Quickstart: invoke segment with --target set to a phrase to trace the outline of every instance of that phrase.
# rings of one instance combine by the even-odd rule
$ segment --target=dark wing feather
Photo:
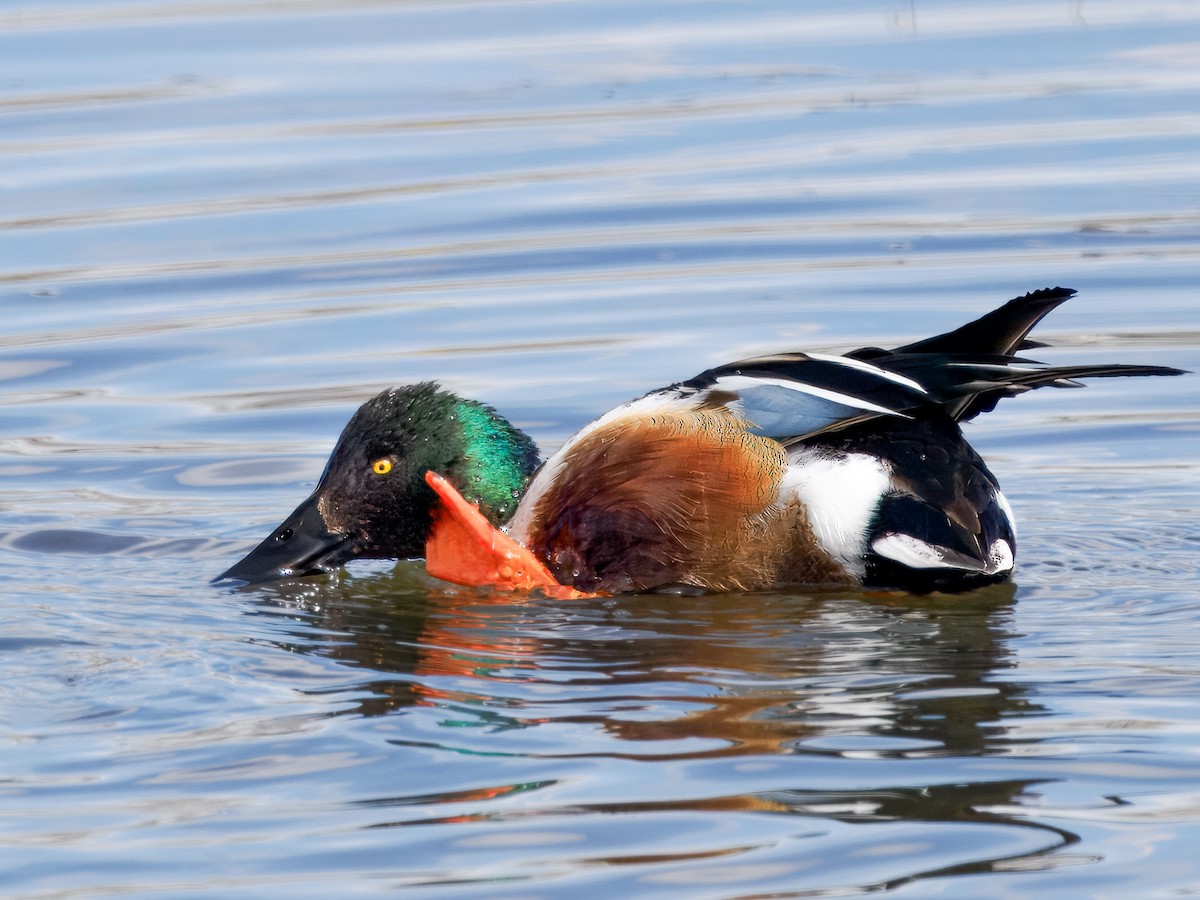
[[[993,409],[1001,399],[1042,387],[1082,387],[1076,379],[1097,377],[1160,376],[1185,374],[1182,370],[1163,366],[1110,364],[1059,366],[1047,366],[1017,357],[980,357],[968,354],[896,354],[875,360],[874,365],[906,375],[921,383],[945,412],[957,421],[966,421]]]
[[[909,418],[937,410],[961,422],[994,408],[1001,399],[1043,386],[1076,387],[1078,378],[1183,374],[1180,370],[1161,366],[1108,364],[1050,367],[1014,355],[1017,351],[1041,345],[1028,339],[1028,334],[1043,317],[1074,294],[1074,290],[1058,287],[1029,292],[955,330],[893,349],[862,348],[840,358],[795,352],[752,358],[713,368],[668,390],[707,392],[716,404],[726,397],[739,399],[743,415],[754,425],[754,431],[787,445],[882,418]]]
[[[995,408],[1000,399],[1040,387],[1080,387],[1074,378],[1184,375],[1182,370],[1163,366],[1106,364],[1052,367],[1012,355],[1018,351],[1046,345],[1028,339],[1028,334],[1043,317],[1077,292],[1071,289],[1058,287],[1030,292],[1007,303],[958,329],[888,351],[870,347],[846,355],[909,377],[927,389],[931,399],[956,421],[965,421]]]
[[[906,417],[930,402],[923,387],[906,376],[884,371],[872,364],[833,357],[817,358],[798,352],[749,359],[717,367],[668,389],[703,392],[709,406],[737,399],[740,414],[752,424],[751,432],[769,437],[785,445],[881,417]]]

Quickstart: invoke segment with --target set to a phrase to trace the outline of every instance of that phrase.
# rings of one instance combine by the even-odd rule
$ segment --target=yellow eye
[[[388,458],[382,458],[375,461],[372,465],[372,471],[378,475],[386,475],[393,469],[393,463]]]

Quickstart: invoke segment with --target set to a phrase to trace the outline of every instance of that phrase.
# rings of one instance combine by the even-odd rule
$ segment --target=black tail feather
[[[723,377],[732,376],[790,381],[810,387],[818,405],[823,397],[836,408],[827,417],[797,412],[786,404],[776,409],[764,394],[758,398],[758,413],[779,418],[771,428],[791,428],[786,416],[792,414],[807,427],[769,434],[789,445],[824,433],[837,432],[890,414],[907,418],[924,414],[944,415],[955,421],[965,421],[993,409],[1001,399],[1041,387],[1081,387],[1080,378],[1178,375],[1187,373],[1171,367],[1135,364],[1100,364],[1049,366],[1017,354],[1026,349],[1047,346],[1027,337],[1038,321],[1077,292],[1059,287],[1030,292],[957,329],[891,350],[868,346],[845,354],[845,359],[866,362],[868,366],[847,365],[817,354],[796,352],[746,359],[712,369],[675,387],[691,390],[708,389]],[[879,369],[899,377],[881,376]],[[850,399],[839,405],[839,395]]]
[[[1077,388],[1086,386],[1076,379],[1087,378],[1137,376],[1170,376],[1187,374],[1185,370],[1161,366],[1130,364],[1100,364],[1050,367],[1030,372],[1017,370],[1009,372],[995,382],[994,386],[970,393],[957,402],[947,405],[947,410],[955,420],[967,421],[982,413],[991,411],[1001,399],[1041,387]]]
[[[1037,290],[1015,299],[969,323],[952,331],[897,348],[894,353],[926,353],[1010,355],[1020,350],[1046,346],[1040,343],[1026,340],[1028,334],[1045,316],[1076,293],[1074,289],[1056,287]]]
[[[1076,293],[1073,289],[1057,287],[1032,291],[952,331],[887,351],[869,348],[848,355],[911,377],[923,385],[951,417],[962,422],[995,408],[1000,399],[1040,387],[1080,387],[1080,378],[1186,374],[1181,370],[1163,366],[1108,364],[1048,367],[1014,355],[1019,351],[1047,346],[1028,338],[1030,332],[1045,316]]]

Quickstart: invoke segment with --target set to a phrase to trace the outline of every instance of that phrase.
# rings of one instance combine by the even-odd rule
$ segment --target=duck
[[[311,496],[220,579],[253,583],[333,571],[354,558],[423,558],[430,575],[459,584],[536,591],[563,598],[646,592],[757,592],[792,587],[960,592],[1011,579],[1016,558],[1018,526],[997,480],[960,427],[1012,396],[1043,387],[1079,387],[1085,378],[1186,374],[1169,366],[1131,364],[1044,365],[1020,354],[1045,345],[1027,337],[1041,319],[1077,292],[1057,286],[1029,292],[951,331],[888,350],[870,346],[839,355],[796,350],[729,362],[631,400],[585,426],[542,463],[533,440],[488,405],[461,398],[431,382],[385,390],[362,405],[346,425]]]

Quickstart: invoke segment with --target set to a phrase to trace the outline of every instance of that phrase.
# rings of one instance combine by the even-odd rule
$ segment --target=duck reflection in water
[[[606,601],[566,602],[468,590],[447,590],[414,566],[399,566],[395,573],[322,585],[313,624],[331,640],[313,649],[365,673],[339,700],[338,713],[377,716],[426,710],[435,725],[438,747],[454,752],[548,759],[612,758],[660,764],[729,758],[843,758],[853,760],[911,760],[973,757],[1005,752],[1004,719],[1039,711],[1020,684],[995,677],[1013,665],[1007,643],[1014,586],[1005,584],[954,597],[845,593],[619,597]],[[858,790],[830,790],[806,780],[777,789],[681,800],[671,808],[789,812],[850,820],[999,821],[1043,829],[1039,823],[978,812],[981,807],[1012,806],[1032,780],[880,785]],[[540,728],[571,729],[570,740],[537,738]],[[1050,828],[1049,843],[1058,847],[1074,838]],[[630,811],[628,800],[615,802],[611,811]]]
[[[505,729],[529,727],[567,715],[573,723],[594,723],[592,752],[654,756],[714,756],[793,752],[809,738],[834,734],[892,734],[956,752],[983,752],[988,740],[978,725],[1024,709],[1020,685],[990,682],[992,674],[1010,666],[1003,640],[1015,587],[1008,583],[953,597],[847,593],[619,597],[575,603],[475,590],[447,589],[422,576],[416,563],[391,574],[321,585],[320,626],[334,637],[320,651],[351,665],[387,676],[358,686],[371,694],[354,712],[375,716],[413,705],[455,705],[464,716]],[[397,603],[424,582],[421,602]],[[625,715],[632,710],[656,710],[662,715]],[[539,688],[553,684],[552,696]]]

